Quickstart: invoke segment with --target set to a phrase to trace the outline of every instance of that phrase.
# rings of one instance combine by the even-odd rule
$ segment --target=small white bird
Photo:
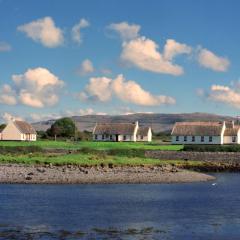
[[[214,186],[218,183],[212,183],[212,186]]]

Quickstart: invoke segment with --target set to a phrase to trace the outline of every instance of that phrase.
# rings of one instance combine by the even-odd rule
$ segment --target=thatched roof
[[[176,122],[174,126],[172,131],[172,135],[177,136],[220,136],[223,127],[223,123],[221,122]]]
[[[26,134],[36,134],[36,132],[34,128],[33,129],[32,125],[24,121],[19,121],[18,120],[14,121],[14,123],[15,125],[21,133]]]
[[[239,126],[235,126],[234,128],[226,128],[224,132],[224,136],[237,136],[237,134],[239,130]]]
[[[93,132],[93,134],[104,134],[113,135],[117,134],[126,135],[132,135],[134,134],[134,130],[136,125],[135,123],[103,123],[105,124],[99,123],[101,124],[96,124],[95,128]]]
[[[147,136],[148,135],[149,127],[139,127],[138,132],[137,130],[137,135],[143,136]]]

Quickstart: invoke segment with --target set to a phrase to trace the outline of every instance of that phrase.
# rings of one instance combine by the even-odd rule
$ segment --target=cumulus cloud
[[[92,63],[89,59],[85,59],[81,64],[80,68],[76,71],[82,76],[84,76],[92,73],[93,71],[94,73],[94,68]]]
[[[201,48],[199,51],[197,59],[200,65],[204,67],[208,68],[212,70],[220,72],[224,72],[227,71],[230,64],[229,60],[226,58],[215,55],[214,53],[207,49]]]
[[[233,82],[231,86],[217,85],[212,85],[209,91],[208,92],[204,92],[204,95],[201,96],[203,96],[210,100],[215,102],[227,104],[236,108],[240,108],[240,83],[239,81],[237,82]]]
[[[5,42],[0,42],[0,52],[4,52],[12,50],[11,49],[11,45]]]
[[[171,97],[167,96],[159,95],[154,95],[147,91],[143,89],[140,85],[133,81],[129,81],[124,78],[123,75],[119,75],[114,79],[105,77],[91,78],[88,85],[86,86],[84,91],[79,94],[80,99],[85,100],[98,101],[105,102],[110,100],[114,96],[119,99],[125,102],[132,103],[137,105],[146,106],[155,106],[165,104],[175,104],[175,99]]]
[[[123,40],[130,40],[138,37],[141,26],[136,24],[130,24],[126,22],[123,22],[119,23],[113,23],[108,26],[108,28],[117,32]]]
[[[103,77],[93,77],[95,78],[90,78],[89,83],[85,88],[85,91],[80,93],[79,95],[80,99],[84,100],[93,101],[98,101],[105,102],[111,99],[112,94],[111,87],[112,80],[111,78]]]
[[[73,26],[72,31],[72,37],[73,41],[74,41],[80,44],[82,42],[81,29],[84,28],[89,27],[90,25],[90,24],[87,20],[83,18],[84,19],[80,19],[79,23]]]
[[[11,105],[18,103],[21,103],[28,106],[40,108],[48,106],[52,106],[56,104],[59,100],[58,93],[59,90],[65,83],[47,69],[39,67],[34,69],[28,69],[25,73],[12,76],[13,86],[8,85],[4,85],[1,90],[4,97],[6,94],[5,100],[0,98],[0,102]]]
[[[6,84],[4,84],[0,90],[0,103],[3,104],[12,105],[16,105],[17,103],[16,94],[14,90],[12,89],[10,85]]]
[[[121,60],[131,64],[143,70],[151,71],[152,72],[169,74],[176,75],[181,75],[184,71],[182,67],[172,62],[173,57],[181,53],[190,53],[191,48],[184,44],[181,44],[173,40],[168,41],[165,47],[165,52],[163,55],[158,51],[159,46],[153,41],[144,37],[139,37],[139,38],[132,40],[129,42],[123,42],[123,49],[121,55]]]
[[[54,22],[52,18],[50,17],[45,17],[17,27],[18,31],[24,32],[30,38],[37,42],[39,42],[45,46],[51,48],[56,47],[63,44],[64,40],[63,32],[60,28],[56,27]]]
[[[163,58],[168,61],[170,61],[176,56],[180,54],[190,54],[192,50],[193,49],[189,46],[188,45],[176,42],[174,39],[168,39],[165,44],[164,49]]]
[[[7,123],[14,120],[24,120],[23,118],[19,116],[13,115],[7,112],[4,113],[0,115],[0,120],[5,123]]]

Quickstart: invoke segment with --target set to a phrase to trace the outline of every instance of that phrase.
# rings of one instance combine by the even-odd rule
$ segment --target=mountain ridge
[[[196,112],[194,113],[139,113],[124,115],[93,115],[73,116],[71,117],[76,124],[77,128],[81,131],[88,130],[86,131],[91,131],[97,122],[102,123],[112,123],[110,122],[122,123],[133,122],[138,121],[140,125],[145,126],[151,126],[154,132],[163,132],[171,130],[175,122],[188,121],[230,121],[234,120],[235,122],[238,118],[230,116],[213,114],[207,113]],[[51,120],[36,122],[32,124],[37,131],[41,130],[45,131],[58,119],[49,119]]]

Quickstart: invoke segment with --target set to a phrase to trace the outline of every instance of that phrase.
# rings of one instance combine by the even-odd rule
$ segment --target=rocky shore
[[[53,165],[35,165],[13,164],[0,164],[0,183],[18,183],[41,184],[99,184],[122,183],[174,183],[193,182],[214,180],[214,177],[206,174],[177,168],[171,165],[161,166],[102,166],[85,167],[74,165],[55,166]]]

